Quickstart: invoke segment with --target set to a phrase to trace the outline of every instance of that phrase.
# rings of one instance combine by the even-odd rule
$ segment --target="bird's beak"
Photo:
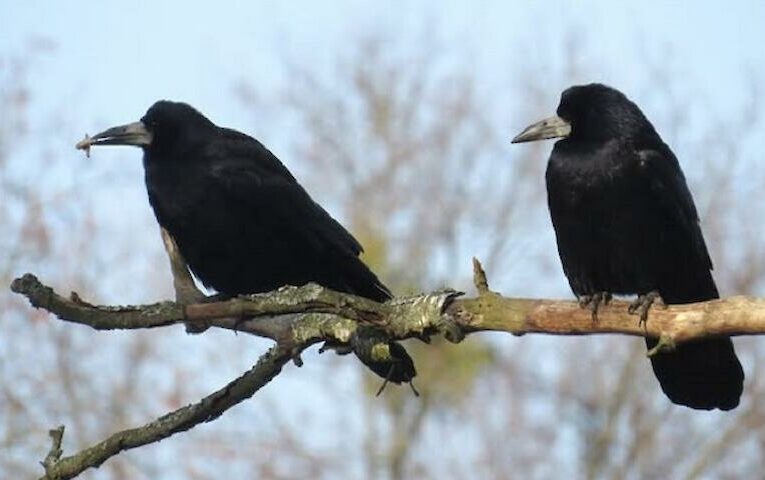
[[[142,122],[138,121],[130,124],[114,127],[108,129],[91,137],[87,137],[76,144],[76,148],[88,151],[91,146],[102,145],[120,145],[147,146],[151,144],[152,140],[152,133],[148,130]]]
[[[520,134],[513,138],[511,143],[520,143],[555,138],[565,138],[571,133],[571,126],[568,122],[557,116],[552,116],[529,126],[523,130]]]

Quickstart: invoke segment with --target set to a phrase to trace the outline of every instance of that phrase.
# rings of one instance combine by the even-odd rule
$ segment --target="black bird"
[[[562,93],[557,115],[530,126],[513,139],[513,144],[557,137],[546,171],[548,203],[563,268],[573,291],[596,315],[598,303],[609,300],[611,294],[639,294],[630,311],[641,310],[643,322],[652,302],[659,294],[666,304],[684,304],[718,298],[718,291],[711,275],[712,265],[700,227],[696,208],[677,159],[635,103],[615,89],[599,84],[570,87]],[[676,350],[651,356],[654,372],[663,390],[672,402],[693,408],[730,410],[738,405],[743,386],[744,374],[729,337],[679,344]],[[658,340],[646,338],[648,348],[656,346]]]
[[[207,286],[227,296],[270,291],[285,285],[301,286],[311,281],[335,290],[383,302],[391,297],[390,291],[358,257],[363,249],[356,239],[312,199],[275,155],[256,139],[234,130],[217,126],[189,104],[158,100],[139,121],[109,129],[79,143],[78,148],[102,145],[131,145],[141,147],[149,200],[159,224],[171,234],[193,273]],[[398,343],[390,342],[391,354],[396,361],[376,362],[360,357],[375,373],[395,383],[409,382],[416,374],[412,360]]]

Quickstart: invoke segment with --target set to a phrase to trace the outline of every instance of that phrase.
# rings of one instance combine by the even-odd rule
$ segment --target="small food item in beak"
[[[87,159],[88,158],[90,158],[90,151],[92,142],[91,141],[91,137],[86,133],[84,138],[75,145],[76,149],[83,150],[85,151]]]

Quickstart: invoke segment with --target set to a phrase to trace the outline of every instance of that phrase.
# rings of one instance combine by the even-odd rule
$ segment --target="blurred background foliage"
[[[640,105],[681,160],[696,199],[722,293],[764,295],[765,259],[762,191],[765,179],[757,146],[765,134],[761,111],[765,59],[749,36],[752,4],[736,4],[723,14],[708,4],[644,14],[661,3],[619,14],[606,3],[592,1],[573,7],[563,1],[548,7],[425,3],[384,7],[349,1],[331,11],[300,2],[291,6],[224,4],[209,12],[179,4],[152,7],[142,3],[113,24],[99,25],[112,6],[97,16],[86,1],[43,25],[28,20],[41,18],[42,6],[18,8],[0,1],[4,26],[10,31],[0,50],[0,285],[29,270],[62,291],[77,290],[85,299],[107,303],[140,303],[171,297],[171,281],[155,222],[146,202],[138,150],[99,151],[89,160],[71,148],[84,132],[138,118],[155,98],[189,100],[217,123],[251,133],[273,149],[307,189],[363,242],[366,260],[398,295],[448,286],[472,293],[469,259],[475,254],[485,263],[492,288],[511,296],[570,297],[557,256],[546,209],[543,175],[550,144],[510,148],[509,139],[527,124],[553,112],[561,89],[576,83],[603,81],[623,90]],[[215,421],[155,445],[131,451],[82,476],[95,479],[212,478],[753,478],[765,470],[765,412],[756,402],[765,392],[760,373],[765,344],[754,338],[736,340],[748,379],[741,407],[730,413],[692,411],[668,404],[652,376],[640,340],[618,337],[558,338],[479,335],[460,344],[407,342],[417,362],[419,398],[408,389],[391,387],[375,398],[379,383],[349,357],[307,354],[304,368],[290,367],[261,393]],[[30,478],[42,473],[38,464],[49,448],[47,429],[66,423],[65,453],[190,402],[225,383],[253,363],[269,342],[218,331],[190,337],[179,327],[143,332],[96,332],[55,321],[4,290],[0,292],[0,478]],[[82,17],[92,21],[79,27],[89,47],[66,35]],[[709,24],[725,33],[710,40]]]

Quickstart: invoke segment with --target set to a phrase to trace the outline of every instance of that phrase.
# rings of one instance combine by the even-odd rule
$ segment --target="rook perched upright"
[[[301,285],[314,282],[332,289],[365,297],[381,302],[390,298],[390,292],[358,257],[363,250],[357,240],[312,199],[275,155],[257,140],[237,131],[217,126],[188,104],[165,101],[154,103],[139,122],[108,129],[79,144],[79,148],[102,145],[131,145],[141,147],[149,200],[158,221],[173,237],[193,273],[207,286],[229,296],[269,291],[285,285]],[[412,361],[401,345],[391,342],[391,352],[396,361],[383,363],[362,359],[375,373],[396,383],[409,382],[416,374]]]
[[[618,90],[599,84],[572,87],[563,92],[556,115],[530,126],[513,139],[514,143],[561,137],[552,150],[546,172],[548,203],[563,268],[574,293],[597,314],[598,304],[609,299],[611,294],[639,294],[633,309],[641,311],[643,322],[652,301],[659,295],[668,304],[690,303],[718,298],[718,291],[711,275],[712,265],[700,227],[697,211],[676,157],[638,107]],[[672,402],[693,408],[730,410],[738,405],[743,386],[744,374],[729,337],[679,344],[675,351],[653,355],[651,359],[654,372],[663,390]],[[646,338],[647,346],[653,349],[657,340]]]

